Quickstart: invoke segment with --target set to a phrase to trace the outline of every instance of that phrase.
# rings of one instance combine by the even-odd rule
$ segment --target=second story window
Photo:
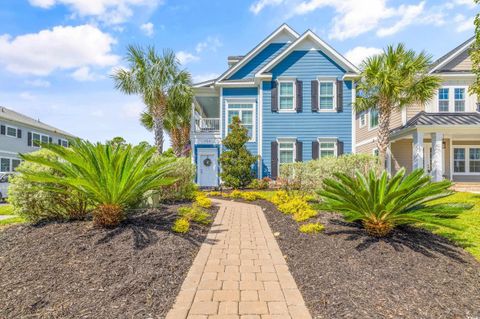
[[[331,110],[335,109],[335,95],[334,91],[335,87],[334,82],[330,81],[322,81],[320,82],[319,83],[319,109],[322,110]]]
[[[228,126],[232,123],[232,119],[236,116],[239,118],[243,126],[248,129],[248,134],[252,142],[255,138],[254,125],[254,103],[229,103],[227,107],[227,117],[228,121],[227,126],[227,135],[229,131]]]
[[[49,143],[50,139],[50,137],[49,136],[37,133],[32,133],[32,146],[36,147],[40,147],[40,143]]]
[[[463,88],[456,88],[454,89],[455,99],[455,112],[465,112],[465,89]]]
[[[17,129],[13,127],[7,126],[6,129],[6,135],[12,137],[17,137]]]
[[[279,82],[279,109],[280,111],[284,110],[294,110],[295,103],[294,102],[295,90],[294,88],[295,86],[293,81],[283,81]]]
[[[366,114],[364,111],[360,116],[359,121],[360,123],[359,124],[360,128],[362,128],[366,126]]]
[[[439,112],[448,112],[449,110],[449,89],[447,88],[440,88],[438,92],[438,108]]]
[[[378,110],[375,109],[371,109],[369,112],[369,129],[373,129],[377,127],[378,127],[379,119],[379,117]]]

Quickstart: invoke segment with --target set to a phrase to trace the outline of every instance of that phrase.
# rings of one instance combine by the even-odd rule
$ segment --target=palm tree
[[[390,124],[391,115],[394,110],[399,110],[414,104],[424,104],[432,99],[441,82],[439,77],[428,74],[428,69],[431,63],[431,56],[422,51],[418,54],[412,50],[407,50],[403,43],[396,46],[390,46],[381,54],[366,59],[362,64],[361,77],[357,86],[358,95],[355,106],[357,113],[373,109],[378,110],[379,120],[377,138],[377,146],[381,163],[385,163],[387,147],[389,142]]]
[[[115,82],[115,87],[126,94],[137,94],[141,96],[146,106],[146,113],[150,114],[152,118],[152,127],[155,137],[155,144],[158,152],[162,154],[164,138],[163,136],[164,124],[164,118],[172,95],[184,95],[191,96],[191,84],[189,72],[180,69],[180,65],[173,51],[169,50],[165,50],[161,56],[157,54],[154,47],[148,47],[145,51],[142,47],[128,46],[126,60],[129,64],[128,69],[117,69],[112,76]]]

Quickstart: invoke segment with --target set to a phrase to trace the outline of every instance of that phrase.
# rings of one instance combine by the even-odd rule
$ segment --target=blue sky
[[[473,5],[473,0],[419,0],[405,1],[383,0],[239,0],[232,1],[132,0],[0,0],[0,104],[92,141],[102,141],[117,136],[123,136],[130,142],[153,141],[151,134],[139,125],[138,115],[144,107],[137,97],[124,95],[116,91],[109,76],[115,68],[124,65],[123,58],[127,44],[154,45],[157,49],[172,48],[197,82],[216,76],[226,70],[227,56],[244,54],[285,21],[299,33],[311,29],[354,63],[390,44],[401,42],[416,50],[425,50],[437,58],[468,38],[473,34],[473,18],[479,8]]]

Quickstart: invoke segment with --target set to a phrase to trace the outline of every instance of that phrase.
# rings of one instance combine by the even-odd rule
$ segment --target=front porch
[[[432,175],[433,180],[438,181],[445,179],[449,179],[455,182],[468,183],[480,183],[480,115],[476,113],[450,114],[440,113],[423,113],[416,119],[415,126],[411,123],[400,129],[392,132],[390,140],[390,170],[394,173],[404,166],[409,171],[419,168],[423,168]]]

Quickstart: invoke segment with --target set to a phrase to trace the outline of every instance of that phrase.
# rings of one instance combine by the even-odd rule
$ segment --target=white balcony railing
[[[220,119],[218,118],[198,118],[200,119],[195,119],[195,132],[200,133],[208,133],[219,132],[220,128]]]

